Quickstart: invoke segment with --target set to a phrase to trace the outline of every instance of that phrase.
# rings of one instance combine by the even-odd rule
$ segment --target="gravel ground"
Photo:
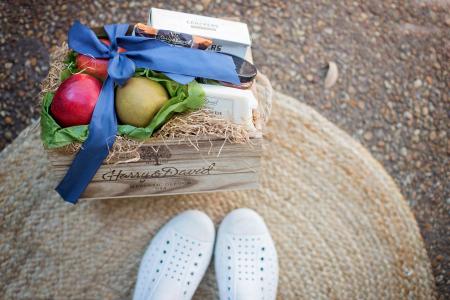
[[[92,26],[115,22],[129,22],[146,21],[148,8],[154,6],[215,16],[236,17],[248,23],[252,34],[255,62],[261,71],[269,76],[275,88],[312,106],[367,147],[395,179],[416,216],[430,256],[440,299],[450,299],[450,268],[449,209],[450,205],[449,168],[450,143],[448,138],[449,128],[450,2],[445,0],[341,1],[250,1],[198,1],[194,4],[184,1],[151,2],[147,1],[14,1],[0,3],[0,129],[0,150],[7,144],[38,115],[37,97],[40,82],[48,71],[49,53],[53,47],[65,40],[68,27],[76,18]],[[327,61],[335,61],[339,69],[338,82],[330,89],[323,88]]]

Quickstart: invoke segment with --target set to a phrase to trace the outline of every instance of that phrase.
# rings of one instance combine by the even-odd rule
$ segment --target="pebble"
[[[6,116],[4,119],[4,123],[7,125],[11,125],[15,122],[13,120],[10,116]]]
[[[201,1],[204,8],[208,8],[209,4],[210,6],[211,0],[203,0]]]
[[[363,136],[365,140],[369,141],[372,140],[373,135],[372,132],[369,131],[363,134],[365,135]]]
[[[431,131],[429,135],[429,139],[432,141],[436,140],[437,136],[436,131]]]
[[[407,112],[403,112],[405,113],[403,114],[405,118],[409,120],[412,119],[413,116],[412,115],[409,111],[405,111]]]
[[[332,35],[333,33],[333,29],[331,28],[325,28],[324,30],[324,34],[325,33],[329,35]]]
[[[13,65],[11,62],[7,62],[9,63],[5,63],[4,65],[6,69],[11,69]]]
[[[421,87],[422,85],[422,81],[419,79],[418,79],[414,81],[414,87],[417,88]]]
[[[5,131],[4,136],[5,139],[10,141],[11,139],[12,141],[13,135],[11,131]]]
[[[407,156],[408,152],[406,148],[404,147],[402,147],[400,151],[400,154],[403,156]]]

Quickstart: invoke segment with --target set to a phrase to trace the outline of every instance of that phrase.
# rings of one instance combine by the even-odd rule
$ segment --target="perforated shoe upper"
[[[214,226],[209,217],[203,213],[198,211],[187,211],[176,216],[163,227],[160,230],[152,240],[142,259],[139,271],[133,299],[138,300],[168,300],[191,299],[203,276],[208,266],[211,259],[213,248],[215,235]]]
[[[269,232],[262,218],[254,211],[247,209],[239,209],[232,212],[225,218],[220,226],[217,237],[215,252],[215,266],[220,298],[222,300],[272,300],[276,298],[276,294],[278,281],[278,264],[276,251]]]

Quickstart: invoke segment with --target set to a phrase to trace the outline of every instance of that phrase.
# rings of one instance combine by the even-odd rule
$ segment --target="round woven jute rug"
[[[275,92],[271,117],[265,139],[260,190],[135,199],[101,200],[82,201],[75,206],[63,202],[53,190],[56,183],[52,180],[47,159],[36,132],[25,132],[11,145],[0,154],[0,205],[1,269],[0,294],[6,299],[126,299],[131,297],[140,260],[146,247],[158,228],[176,214],[187,209],[199,209],[205,211],[217,223],[231,210],[241,207],[249,207],[259,212],[265,219],[276,243],[280,263],[279,299],[434,299],[434,284],[429,261],[415,219],[393,181],[377,161],[360,145],[309,107]],[[196,293],[195,299],[218,299],[214,271],[211,267]]]

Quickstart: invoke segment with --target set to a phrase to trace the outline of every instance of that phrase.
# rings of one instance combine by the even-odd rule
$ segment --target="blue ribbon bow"
[[[173,80],[185,85],[197,77],[228,82],[238,84],[239,80],[232,58],[218,53],[208,52],[196,49],[177,47],[153,38],[129,36],[125,35],[129,27],[129,24],[115,24],[103,26],[111,43],[109,47],[100,41],[92,30],[76,21],[69,31],[68,37],[69,47],[78,53],[91,56],[96,58],[109,59],[108,70],[108,76],[104,82],[91,119],[88,137],[74,159],[68,171],[56,189],[63,199],[75,204],[109,153],[114,143],[117,130],[117,121],[114,102],[114,84],[123,85],[129,78],[133,76],[136,68],[146,68],[161,72]],[[118,52],[119,47],[125,48],[125,52]]]

